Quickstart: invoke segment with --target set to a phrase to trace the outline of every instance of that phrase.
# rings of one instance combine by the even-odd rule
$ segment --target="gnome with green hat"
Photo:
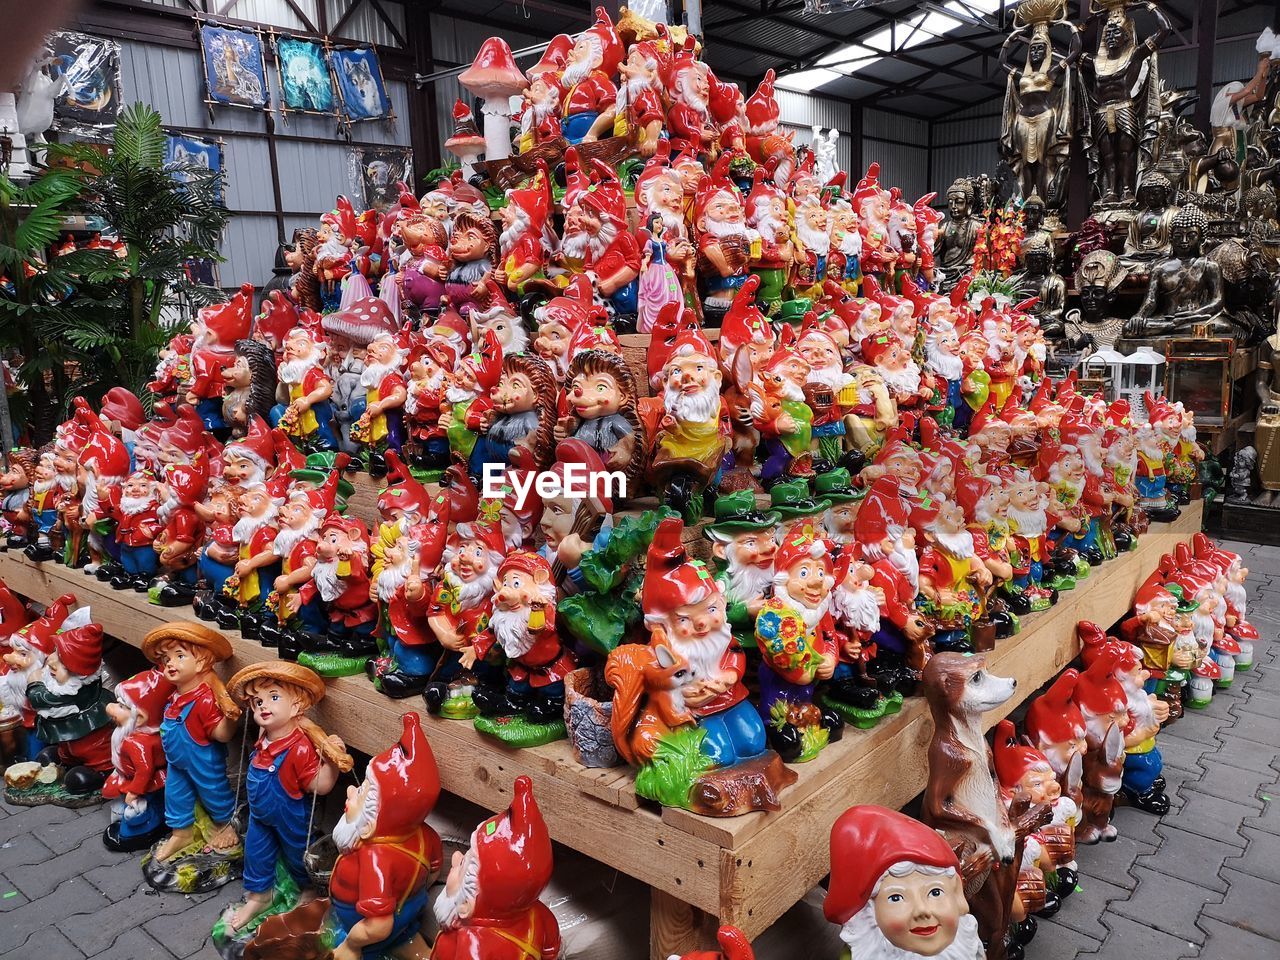
[[[816,538],[824,536],[821,517],[832,505],[829,499],[813,497],[805,480],[789,480],[775,484],[770,491],[770,509],[778,514],[782,522],[782,528],[789,533],[802,529]]]
[[[771,585],[774,573],[773,562],[777,547],[775,536],[781,517],[780,511],[758,511],[753,492],[747,490],[720,494],[715,504],[714,521],[704,528],[704,535],[712,542],[712,551],[717,563],[716,580],[724,591],[727,604],[727,618],[734,637],[745,650],[755,648],[755,620],[765,601],[766,589]],[[774,491],[788,484],[777,484]]]
[[[850,471],[842,466],[818,475],[815,479],[815,498],[831,502],[823,517],[823,525],[826,536],[838,545],[852,544],[855,540],[854,527],[859,509],[866,496],[867,488],[853,486]]]

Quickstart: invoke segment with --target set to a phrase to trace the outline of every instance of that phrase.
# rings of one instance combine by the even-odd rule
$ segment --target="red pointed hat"
[[[1007,718],[999,721],[994,731],[993,755],[996,772],[1002,786],[1007,790],[1011,789],[1030,771],[1041,765],[1045,768],[1051,768],[1045,755],[1037,749],[1019,743],[1013,722]]]
[[[4,582],[0,580],[0,644],[4,644],[12,634],[26,625],[29,620],[25,606],[19,598],[8,589]]]
[[[772,343],[775,337],[762,312],[755,303],[755,294],[760,282],[759,276],[752,274],[746,278],[741,288],[737,291],[729,308],[724,315],[721,326],[721,342],[736,347],[748,343]]]
[[[485,393],[492,391],[500,379],[503,362],[502,348],[495,332],[490,328],[485,328],[482,337],[475,350],[462,361],[470,370],[475,377],[478,387]]]
[[[379,794],[376,833],[381,836],[400,836],[412,830],[424,822],[435,806],[441,789],[437,765],[429,743],[421,728],[419,714],[410,712],[402,716],[403,732],[398,742],[369,762],[366,775],[377,783]]]
[[[463,540],[478,540],[483,544],[487,551],[505,556],[509,550],[501,527],[495,523],[480,521],[460,522],[455,525],[453,533],[453,542],[459,542]]]
[[[540,228],[545,221],[552,205],[550,178],[545,161],[539,159],[537,172],[531,182],[525,187],[509,189],[507,193],[507,200],[525,214],[534,228]]]
[[[587,350],[599,350],[621,355],[621,344],[617,334],[609,323],[583,323],[577,327],[570,339],[568,347],[569,358],[575,357],[580,353]]]
[[[1077,637],[1081,644],[1081,658],[1087,668],[1100,653],[1103,647],[1110,639],[1098,625],[1090,621],[1082,620],[1076,624],[1076,631]]]
[[[855,529],[856,539],[866,545],[876,545],[888,538],[890,527],[895,528],[900,533],[909,527],[909,510],[899,494],[899,480],[886,474],[873,482],[855,519]]]
[[[122,441],[104,430],[98,430],[93,433],[89,441],[80,452],[79,461],[81,466],[91,469],[97,478],[124,478],[130,471],[130,458],[128,450]]]
[[[653,329],[647,354],[647,368],[650,384],[656,391],[661,384],[663,371],[675,345],[677,338],[686,327],[692,325],[696,327],[697,321],[692,311],[687,310],[681,302],[677,300],[668,302],[661,307]]]
[[[424,485],[413,476],[396,451],[392,450],[387,452],[388,475],[389,485],[378,497],[377,508],[381,517],[388,518],[398,514],[424,516],[428,509],[432,498]]]
[[[642,607],[647,624],[660,623],[678,607],[703,601],[711,592],[720,592],[711,572],[702,561],[689,559],[682,540],[684,525],[679,517],[668,517],[659,524],[649,548],[642,590]]]
[[[776,99],[774,87],[776,72],[769,68],[751,96],[746,99],[744,109],[748,125],[747,134],[764,135],[776,129],[780,119],[780,107]]]
[[[434,570],[440,563],[448,538],[448,531],[450,515],[450,500],[444,493],[439,493],[433,499],[423,521],[410,527],[408,534],[411,543],[417,546],[419,566],[424,572]]]
[[[562,71],[567,61],[568,52],[573,48],[573,39],[567,34],[557,34],[548,44],[539,61],[527,70],[526,74],[531,80],[546,73],[558,74]]]
[[[1073,702],[1081,709],[1082,714],[1097,716],[1121,711],[1127,709],[1127,697],[1122,686],[1113,674],[1120,657],[1119,649],[1105,646],[1101,652],[1079,677],[1072,695]]]
[[[479,825],[471,836],[472,850],[477,861],[476,892],[474,919],[498,920],[527,914],[549,881],[552,873],[552,850],[550,836],[534,797],[531,780],[525,775],[514,780],[512,802],[509,808]]]
[[[249,419],[246,434],[243,438],[228,443],[224,449],[224,456],[233,453],[237,456],[248,459],[264,470],[270,469],[275,463],[275,445],[270,428],[260,415],[254,414]]]
[[[53,638],[54,647],[62,664],[71,674],[82,677],[90,677],[97,674],[101,666],[103,633],[101,625],[90,622],[82,626],[58,633]]]
[[[1076,669],[1070,668],[1063,672],[1045,692],[1031,703],[1023,722],[1024,729],[1032,739],[1042,743],[1060,743],[1084,738],[1086,730],[1084,719],[1073,698],[1080,676]]]
[[[853,806],[839,817],[832,828],[830,840],[831,875],[828,892],[822,907],[828,922],[844,925],[869,902],[873,891],[887,870],[895,864],[905,861],[938,868],[951,868],[959,872],[959,861],[947,841],[936,831],[922,823],[897,811],[874,805]]]
[[[137,728],[141,732],[155,732],[159,729],[166,703],[176,690],[173,684],[157,669],[147,669],[117,684],[114,691],[118,699],[146,715],[147,722]]]
[[[49,604],[42,616],[33,621],[13,635],[11,642],[24,644],[30,649],[38,652],[46,657],[54,651],[54,636],[70,614],[71,608],[77,601],[73,594],[64,594]]]
[[[105,392],[100,409],[103,416],[120,424],[123,429],[136,431],[146,420],[145,411],[138,397],[123,386],[116,386]]]
[[[605,7],[598,5],[595,9],[596,23],[584,33],[598,39],[602,55],[602,60],[599,69],[611,78],[616,73],[624,55],[622,42]]]
[[[278,344],[282,342],[290,330],[298,324],[299,318],[297,309],[293,302],[279,289],[270,292],[255,320],[254,331],[259,339],[270,338]]]
[[[217,338],[219,345],[230,346],[237,340],[248,337],[252,323],[253,285],[247,282],[241,285],[241,289],[226,302],[201,308],[198,314],[199,322]]]
[[[775,570],[781,571],[788,570],[794,565],[805,559],[815,559],[822,560],[829,571],[833,568],[830,546],[825,539],[815,539],[810,533],[798,533],[786,537],[778,549],[774,564]]]
[[[558,476],[563,480],[566,468],[571,464],[581,464],[588,475],[603,474],[607,468],[598,451],[581,439],[570,437],[559,442],[555,449],[555,462],[551,465],[549,472]],[[599,501],[606,515],[613,512],[613,505],[610,498],[600,496]]]
[[[271,433],[273,451],[278,473],[292,473],[292,471],[305,468],[306,464],[306,458],[297,448],[290,437],[281,428],[272,428]]]

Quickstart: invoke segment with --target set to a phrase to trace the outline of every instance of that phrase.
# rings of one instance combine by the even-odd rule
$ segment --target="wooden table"
[[[623,768],[587,770],[576,763],[566,742],[523,750],[508,749],[479,735],[469,723],[424,715],[424,726],[436,757],[444,789],[495,812],[508,806],[515,777],[530,775],[552,838],[651,886],[650,957],[664,960],[668,955],[711,946],[718,923],[737,924],[750,938],[759,935],[829,872],[828,832],[836,817],[851,805],[868,802],[901,808],[926,786],[926,747],[932,731],[924,700],[911,698],[900,713],[867,731],[850,728],[812,762],[796,766],[800,780],[782,793],[783,810],[728,819],[704,818],[680,809],[657,809],[636,798],[631,772]],[[1127,613],[1137,587],[1165,553],[1200,529],[1202,505],[1197,501],[1174,524],[1153,524],[1135,551],[1101,566],[1050,610],[1024,618],[1022,631],[988,655],[992,672],[1018,679],[1015,697],[986,718],[988,728],[1052,678],[1079,653],[1073,626],[1081,618],[1109,626]],[[69,591],[89,606],[107,634],[137,646],[153,626],[191,617],[189,610],[156,607],[134,592],[116,592],[93,578],[52,563],[35,566],[16,553],[0,553],[0,577],[17,593],[44,603]],[[374,755],[398,737],[402,712],[421,708],[420,700],[395,701],[377,694],[363,676],[330,680],[328,697],[315,710],[315,720],[357,749]],[[231,670],[273,656],[257,643],[229,633],[234,651]]]

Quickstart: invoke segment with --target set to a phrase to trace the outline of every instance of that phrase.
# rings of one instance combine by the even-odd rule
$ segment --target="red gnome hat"
[[[391,483],[378,498],[377,506],[380,516],[389,517],[396,513],[425,515],[429,505],[431,497],[425,486],[415,478],[396,452],[390,449],[385,456],[389,468],[388,477]]]
[[[255,331],[259,339],[274,341],[275,344],[282,344],[288,333],[299,323],[299,315],[296,307],[283,291],[273,290],[263,302],[261,311],[256,318]]]
[[[1018,742],[1013,722],[1006,718],[997,723],[994,733],[993,755],[996,771],[1002,787],[1006,790],[1012,790],[1027,773],[1039,765],[1049,768],[1048,760],[1042,752],[1034,748],[1023,745]]]
[[[471,842],[477,866],[474,918],[482,920],[497,920],[524,915],[536,901],[550,879],[552,870],[552,848],[548,831],[533,795],[531,780],[525,775],[514,780],[512,803],[507,810],[480,824],[472,834]]]
[[[853,806],[839,817],[832,828],[830,841],[831,869],[829,888],[823,907],[827,921],[844,925],[868,903],[877,884],[889,868],[900,862],[907,861],[926,866],[959,870],[959,861],[947,841],[933,829],[899,812],[875,805]]]
[[[224,454],[232,452],[253,462],[264,472],[270,470],[275,464],[275,444],[270,428],[260,415],[255,414],[250,417],[245,436],[238,440],[228,443],[224,450]]]
[[[1110,639],[1098,625],[1090,621],[1081,620],[1076,625],[1077,636],[1082,646],[1081,653],[1081,658],[1087,669],[1097,657]]]
[[[103,633],[101,625],[91,622],[79,627],[56,634],[53,639],[54,647],[62,664],[71,674],[82,677],[90,677],[98,673],[101,666]]]
[[[72,594],[64,594],[49,604],[43,615],[14,635],[14,640],[20,640],[30,649],[39,653],[45,658],[55,650],[54,636],[71,613],[71,606],[77,602],[76,597]]]
[[[104,417],[121,425],[122,429],[136,431],[146,420],[145,411],[138,397],[123,386],[115,386],[106,392],[101,402],[100,411]]]
[[[369,762],[367,774],[377,785],[379,793],[376,833],[380,836],[402,836],[422,824],[435,806],[441,790],[438,769],[429,743],[421,728],[419,714],[411,712],[403,716],[403,731],[399,742]]]
[[[158,669],[147,669],[117,684],[114,691],[118,699],[126,703],[146,716],[145,724],[139,723],[137,730],[144,733],[153,733],[158,731],[166,703],[176,689]]]
[[[230,346],[237,340],[248,337],[252,324],[253,285],[247,282],[241,285],[241,289],[226,302],[203,308],[199,312],[199,321],[216,337],[219,345]]]
[[[1079,672],[1072,667],[1061,674],[1045,692],[1031,703],[1023,722],[1024,729],[1034,740],[1044,743],[1062,743],[1067,741],[1083,739],[1086,731],[1084,719],[1073,698],[1079,679]]]
[[[665,625],[665,618],[678,607],[703,601],[711,591],[719,591],[712,575],[703,562],[689,559],[682,541],[683,521],[677,517],[668,517],[659,524],[649,548],[642,592],[642,604],[646,625]]]
[[[26,625],[28,621],[27,611],[21,600],[7,588],[7,586],[0,580],[0,644],[4,643],[14,633]]]
[[[96,430],[80,453],[79,460],[80,465],[91,470],[99,479],[112,478],[124,478],[130,471],[130,456],[125,444],[115,436],[103,430]]]
[[[1106,645],[1077,681],[1072,698],[1083,714],[1098,716],[1125,711],[1127,707],[1127,697],[1122,687],[1113,674],[1121,653],[1118,646]]]

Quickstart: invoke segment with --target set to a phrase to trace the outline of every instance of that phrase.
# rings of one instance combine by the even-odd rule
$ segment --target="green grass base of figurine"
[[[4,801],[12,805],[32,807],[46,805],[53,805],[71,809],[79,809],[99,805],[105,801],[100,791],[84,793],[73,793],[65,789],[60,782],[45,784],[38,782],[28,787],[22,788],[6,784],[4,791]]]
[[[240,878],[243,859],[243,847],[239,842],[232,850],[224,852],[205,850],[209,837],[216,831],[215,826],[201,807],[197,803],[195,811],[194,833],[193,840],[168,860],[161,862],[155,859],[155,850],[166,841],[159,841],[142,859],[141,864],[144,876],[149,885],[160,891],[188,894],[209,892]]]
[[[520,748],[538,746],[567,738],[567,729],[563,720],[557,720],[550,723],[534,723],[520,715],[494,717],[477,716],[474,721],[474,726],[479,732],[497,739],[507,745]]]
[[[1091,573],[1091,565],[1082,559],[1078,559],[1076,563],[1076,578],[1079,580],[1088,579]]]
[[[875,726],[886,714],[887,699],[880,697],[874,707],[865,709],[855,707],[847,703],[835,699],[824,694],[820,694],[819,698],[821,703],[835,712],[849,725],[862,729],[869,729]]]
[[[1183,705],[1185,708],[1198,710],[1205,709],[1211,702],[1211,698],[1207,698],[1202,700],[1188,699],[1184,700]]]
[[[1232,685],[1232,680],[1219,680],[1214,682],[1217,689],[1229,689]]]
[[[1242,664],[1237,662],[1235,669],[1237,673],[1242,672],[1251,672],[1255,664],[1252,662]]]
[[[801,741],[802,747],[801,752],[794,762],[799,763],[809,762],[817,757],[827,745],[829,741],[829,731],[825,728],[818,725],[811,725],[801,729]]]
[[[1030,600],[1030,612],[1042,612],[1051,608],[1054,605],[1046,595],[1045,597],[1034,598]]]
[[[444,718],[454,720],[472,720],[477,718],[481,715],[470,694],[462,694],[450,697],[441,707],[440,714]]]
[[[331,653],[303,653],[298,658],[298,663],[307,667],[321,677],[333,678],[364,674],[368,657],[348,657]]]
[[[903,694],[899,691],[895,690],[892,694],[884,698],[884,716],[891,716],[900,712],[903,706],[905,698]]]
[[[714,762],[700,749],[707,732],[696,725],[682,728],[662,737],[651,760],[636,769],[635,786],[637,795],[667,806],[689,808],[692,788],[700,776],[714,767]]]
[[[1073,590],[1077,585],[1077,577],[1066,575],[1060,575],[1042,580],[1041,585],[1046,589],[1055,590],[1062,592]]]
[[[240,900],[228,906],[213,926],[211,933],[212,944],[222,960],[242,960],[247,945],[253,938],[260,925],[269,917],[289,912],[298,905],[300,890],[283,863],[277,859],[275,871],[275,883],[272,903],[267,909],[256,915],[242,927],[233,931],[228,929],[228,920],[246,901]]]
[[[1019,634],[1022,628],[1020,616],[1009,610],[1008,615],[1012,625],[1012,631],[1013,635]]]

